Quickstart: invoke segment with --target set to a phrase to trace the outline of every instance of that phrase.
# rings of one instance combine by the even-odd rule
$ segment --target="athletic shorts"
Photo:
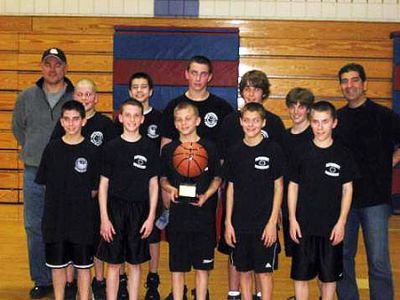
[[[169,254],[169,266],[171,272],[190,272],[192,265],[195,270],[212,270],[214,266],[214,250],[216,243],[215,231],[211,233],[197,232],[179,232],[168,230]]]
[[[237,271],[242,272],[254,271],[256,273],[270,273],[277,268],[278,246],[278,242],[276,242],[270,247],[266,247],[261,239],[261,234],[257,233],[236,233],[236,244],[232,251],[231,258],[232,264],[235,266]]]
[[[161,230],[156,227],[154,223],[153,229],[151,233],[148,238],[148,243],[151,244],[159,243],[161,240]]]
[[[103,261],[113,264],[121,264],[125,262],[132,264],[140,264],[149,260],[150,258],[148,239],[142,239],[141,237],[140,230],[148,215],[148,202],[133,202],[113,197],[108,200],[108,215],[116,233],[113,235],[113,239],[110,243],[101,238],[99,248],[98,246],[96,257]]]
[[[85,245],[68,242],[64,241],[65,242],[47,243],[45,245],[45,252],[46,266],[55,269],[64,268],[71,264],[76,268],[81,269],[87,269],[93,267],[93,249],[92,245]]]
[[[328,237],[306,236],[300,239],[300,244],[294,244],[291,271],[291,279],[304,281],[313,279],[318,275],[319,280],[323,282],[336,282],[342,278],[343,268],[343,256],[342,243],[341,243],[333,247]]]

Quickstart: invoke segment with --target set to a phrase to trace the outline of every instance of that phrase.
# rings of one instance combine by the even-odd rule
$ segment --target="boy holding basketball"
[[[226,156],[226,174],[227,185],[225,229],[225,238],[228,245],[233,248],[231,256],[232,262],[236,269],[240,274],[240,281],[241,299],[252,300],[252,272],[254,271],[261,285],[261,300],[272,299],[272,275],[277,257],[277,224],[282,200],[284,155],[279,145],[269,139],[264,138],[261,131],[266,122],[266,112],[261,103],[248,103],[241,110],[240,123],[243,129],[244,135],[243,140],[231,147]]]
[[[187,299],[184,293],[184,285],[185,273],[190,271],[192,265],[196,272],[196,292],[195,299],[204,300],[209,298],[207,289],[209,271],[213,269],[214,261],[215,233],[215,214],[217,202],[217,191],[221,183],[220,172],[220,165],[215,144],[197,135],[197,128],[201,121],[197,107],[190,103],[182,102],[177,105],[174,110],[174,119],[175,126],[179,133],[179,138],[166,145],[162,150],[162,157],[161,186],[169,194],[170,206],[170,217],[167,229],[169,248],[169,266],[172,273],[172,283],[173,299]]]
[[[128,100],[121,105],[119,120],[123,124],[124,130],[121,136],[114,139],[104,146],[103,163],[100,180],[99,193],[102,238],[97,253],[98,258],[108,263],[107,286],[107,299],[117,299],[119,280],[119,272],[122,264],[126,261],[129,269],[128,284],[129,299],[138,299],[140,287],[140,264],[150,259],[149,248],[147,239],[153,228],[156,206],[158,198],[158,171],[159,159],[158,150],[154,143],[139,134],[139,128],[144,120],[142,104],[136,100]]]

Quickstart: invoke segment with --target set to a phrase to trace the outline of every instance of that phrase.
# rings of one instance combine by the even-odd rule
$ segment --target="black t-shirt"
[[[144,115],[145,118],[143,124],[140,125],[139,131],[142,136],[145,136],[151,140],[155,142],[158,148],[160,147],[161,138],[160,133],[160,126],[162,115],[161,111],[154,109],[156,108],[151,107]],[[119,134],[123,134],[123,127],[118,118],[115,121],[115,125]]]
[[[103,152],[103,161],[101,171],[101,175],[109,179],[109,183],[108,196],[115,197],[128,201],[140,202],[145,201],[149,202],[149,180],[153,177],[159,174],[159,153],[155,143],[145,137],[141,137],[137,142],[130,142],[126,141],[119,136],[105,145]]]
[[[353,207],[358,208],[372,206],[391,202],[392,169],[392,157],[395,144],[400,142],[400,117],[391,110],[376,103],[368,99],[364,104],[357,108],[351,108],[346,106],[338,111],[338,125],[334,133],[341,142],[351,151],[360,173],[360,177],[354,181]]]
[[[172,160],[175,149],[182,143],[178,140],[175,140],[163,147],[161,156],[162,164],[161,176],[166,177],[172,186],[178,188],[181,183],[191,182],[196,184],[197,194],[203,194],[209,188],[210,184],[215,177],[220,177],[221,168],[216,147],[211,141],[201,138],[198,142],[206,149],[208,156],[208,166],[200,176],[189,180],[177,172],[173,166]],[[217,192],[209,198],[202,207],[197,207],[187,203],[181,199],[180,203],[175,203],[171,202],[170,211],[170,216],[168,228],[170,230],[188,232],[211,232],[215,230],[215,222],[218,194]],[[178,196],[177,202],[180,200]]]
[[[106,116],[100,113],[96,112],[91,118],[87,119],[86,125],[82,127],[82,135],[91,142],[94,146],[102,146],[109,141],[117,136],[117,132],[115,128],[114,124],[112,120]],[[60,138],[65,134],[65,131],[61,125],[61,121],[58,121],[52,134],[51,139],[55,139]]]
[[[315,145],[312,140],[297,149],[290,160],[289,180],[299,185],[296,213],[296,217],[300,227],[303,236],[308,235],[321,236],[328,237],[338,220],[341,208],[342,192],[343,184],[353,181],[356,174],[356,168],[350,152],[340,144],[335,142],[329,148],[320,148]]]
[[[232,108],[229,103],[215,95],[209,93],[209,97],[203,101],[194,101],[190,99],[184,94],[170,101],[164,110],[163,113],[161,125],[161,136],[174,140],[179,139],[179,134],[175,127],[173,112],[175,107],[182,102],[188,102],[197,107],[202,121],[198,127],[197,132],[200,137],[208,139],[215,143],[217,143],[222,122],[225,117],[232,112]]]
[[[264,139],[257,145],[252,147],[248,146],[242,141],[236,144],[229,149],[224,165],[226,180],[233,183],[234,193],[234,200],[232,220],[233,225],[236,231],[241,232],[246,232],[261,233],[268,221],[272,211],[274,191],[274,181],[283,175],[284,155],[280,146],[274,141],[268,139]]]
[[[50,141],[44,151],[39,168],[37,173],[36,182],[46,186],[44,211],[43,215],[42,226],[43,238],[46,243],[51,243],[65,241],[81,244],[91,244],[93,239],[94,229],[94,209],[98,202],[91,198],[91,190],[97,190],[99,175],[99,169],[100,153],[98,148],[94,146],[87,140],[75,145],[66,144],[62,139],[56,139]]]
[[[220,132],[219,143],[223,158],[229,150],[229,148],[237,143],[243,139],[244,133],[241,125],[240,124],[240,112],[233,112],[224,119]],[[284,146],[286,133],[285,128],[281,119],[276,115],[266,110],[266,125],[262,129],[262,133],[264,138],[268,138],[276,142],[283,148]]]

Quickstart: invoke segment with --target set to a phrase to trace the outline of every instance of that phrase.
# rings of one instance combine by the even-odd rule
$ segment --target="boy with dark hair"
[[[290,90],[286,97],[286,101],[285,101],[289,116],[292,122],[292,126],[287,129],[287,136],[284,150],[287,158],[291,157],[294,150],[295,149],[304,143],[312,140],[313,135],[309,119],[309,113],[315,98],[312,92],[305,88],[297,87]],[[289,224],[287,202],[287,197],[286,199],[288,182],[285,178],[284,191],[284,200],[282,204],[282,217],[283,233],[285,249],[285,253],[287,257],[291,257],[291,248],[293,243],[290,237],[289,228]]]
[[[197,107],[201,121],[197,130],[200,137],[209,139],[215,143],[217,142],[223,119],[232,111],[232,106],[223,99],[207,91],[208,84],[213,78],[212,62],[206,57],[202,56],[195,56],[190,59],[185,72],[185,77],[188,82],[188,90],[182,95],[170,101],[164,110],[161,125],[161,133],[162,139],[161,144],[164,145],[179,138],[179,133],[174,125],[174,109],[176,105],[184,101],[192,104]]]
[[[320,282],[323,300],[330,300],[334,299],[337,281],[343,277],[343,255],[342,242],[344,237],[346,220],[350,209],[352,197],[352,182],[355,176],[355,166],[349,151],[340,144],[333,140],[332,133],[337,124],[336,109],[330,102],[322,101],[312,105],[310,114],[311,118],[311,125],[315,138],[297,149],[291,160],[289,175],[288,202],[290,225],[290,235],[294,242],[291,275],[295,282],[295,296],[297,300],[308,300],[308,281],[318,276]]]
[[[225,238],[228,245],[233,248],[231,256],[232,263],[240,274],[240,289],[243,300],[252,300],[252,272],[255,272],[260,284],[261,292],[261,300],[272,299],[272,275],[277,257],[277,224],[282,200],[283,184],[283,174],[284,156],[280,147],[274,141],[264,138],[261,132],[266,122],[266,112],[261,103],[248,103],[241,109],[240,123],[244,132],[243,140],[231,147],[226,157],[226,175],[227,185],[225,229]]]
[[[63,104],[61,112],[61,125],[65,131],[62,138],[51,140],[43,154],[36,178],[36,183],[46,185],[45,207],[43,217],[42,228],[45,245],[46,265],[52,269],[52,274],[55,299],[64,299],[64,292],[67,280],[66,268],[71,264],[78,269],[78,286],[80,299],[89,299],[90,275],[90,269],[93,265],[94,219],[96,201],[92,199],[97,192],[98,176],[97,163],[99,159],[99,150],[81,135],[81,129],[86,123],[84,106],[80,102],[72,100]]]
[[[217,191],[221,182],[220,174],[220,164],[215,145],[197,134],[197,128],[201,121],[197,107],[189,102],[180,102],[174,109],[175,125],[179,133],[179,139],[172,142],[162,148],[162,173],[160,182],[162,187],[169,195],[170,207],[170,216],[167,231],[169,246],[169,264],[172,275],[172,299],[187,299],[184,289],[184,283],[185,273],[190,271],[192,265],[196,273],[196,280],[195,299],[201,300],[210,299],[207,291],[209,271],[213,269],[214,263],[215,231],[217,196]],[[202,171],[200,175],[194,178],[190,178],[190,182],[196,186],[196,195],[189,203],[183,195],[178,193],[178,189],[186,183],[188,179],[177,172],[173,164],[174,151],[184,143],[197,143],[206,149],[208,158],[208,165]]]
[[[270,84],[266,74],[258,70],[251,70],[244,74],[239,84],[240,93],[243,99],[245,104],[253,102],[264,104],[270,93]],[[239,142],[243,139],[244,135],[240,122],[240,111],[236,111],[227,116],[224,120],[221,128],[219,141],[222,157],[225,157],[226,153],[230,147]],[[264,138],[271,139],[276,142],[282,147],[284,146],[286,132],[282,121],[278,116],[267,110],[265,112],[267,121],[261,131]],[[240,299],[239,284],[239,275],[228,259],[228,270],[229,290],[227,300],[233,300]],[[229,255],[231,251],[230,247],[226,243],[222,234],[218,245],[218,249],[221,253]],[[221,233],[225,231],[224,226],[224,222],[221,222]],[[223,220],[226,213],[223,212]],[[256,287],[257,292],[260,292],[257,286]],[[257,299],[256,294],[253,298]]]
[[[79,80],[76,84],[73,96],[74,100],[81,102],[84,105],[86,117],[86,123],[82,130],[82,135],[95,146],[102,150],[103,145],[117,136],[114,124],[110,118],[96,111],[96,105],[98,102],[97,87],[94,81],[85,78]],[[98,259],[94,257],[95,275],[92,281],[92,289],[95,300],[101,300],[106,298],[105,291],[104,267],[104,263]],[[76,299],[76,286],[74,280],[73,268],[69,268],[67,275],[67,283],[65,293],[65,299]],[[96,204],[95,211],[95,238],[93,246],[96,250],[100,241],[100,219],[99,206]],[[61,138],[65,133],[64,129],[61,125],[61,121],[59,121],[56,126],[52,134],[51,139]]]
[[[121,136],[114,139],[104,146],[103,163],[100,180],[99,195],[101,222],[101,232],[102,238],[96,256],[100,259],[108,263],[107,286],[107,299],[117,299],[120,267],[124,262],[128,263],[129,274],[128,279],[128,287],[129,299],[138,299],[139,295],[140,273],[140,264],[150,259],[147,237],[149,236],[153,228],[158,197],[158,171],[159,159],[158,150],[154,143],[139,134],[139,128],[144,120],[142,104],[136,100],[129,99],[121,105],[119,120],[123,124],[124,130]]]

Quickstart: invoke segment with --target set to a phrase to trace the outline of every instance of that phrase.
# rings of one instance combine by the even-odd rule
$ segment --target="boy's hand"
[[[232,225],[230,224],[229,224],[225,226],[225,238],[226,242],[230,247],[235,248],[235,247],[236,242],[235,231]]]
[[[268,222],[264,229],[263,233],[262,234],[261,240],[263,240],[266,247],[270,247],[276,242],[277,236],[277,231],[276,224],[275,224]]]
[[[103,238],[105,241],[110,243],[113,239],[113,235],[115,234],[115,231],[111,222],[109,221],[111,220],[107,220],[103,222],[101,222],[101,224],[100,233]]]
[[[298,244],[300,243],[299,238],[303,237],[302,236],[299,224],[298,224],[297,220],[290,220],[290,235],[293,241]]]
[[[190,202],[191,205],[199,207],[202,207],[204,203],[208,200],[208,197],[204,194],[200,194],[202,195],[197,195],[198,201],[194,202]]]
[[[169,200],[175,203],[177,203],[176,199],[178,198],[178,189],[174,187],[172,187],[169,193]]]
[[[334,228],[333,228],[330,236],[330,240],[333,246],[335,246],[342,242],[344,238],[345,228],[345,224],[340,222],[339,222],[335,224]]]
[[[154,219],[152,218],[147,218],[145,222],[143,224],[140,230],[142,240],[148,237],[151,233],[153,229],[154,223]]]

